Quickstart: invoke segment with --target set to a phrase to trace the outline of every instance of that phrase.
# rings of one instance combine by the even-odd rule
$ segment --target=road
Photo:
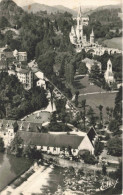
[[[79,94],[79,98],[81,96],[91,95],[100,94],[107,94],[114,93],[118,93],[118,91],[104,91],[100,92],[96,92],[86,93]],[[75,94],[72,99],[73,102],[75,99]]]

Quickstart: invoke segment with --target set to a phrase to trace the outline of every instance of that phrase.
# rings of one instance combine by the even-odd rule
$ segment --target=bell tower
[[[112,64],[110,58],[107,63],[107,71],[112,73]]]
[[[93,44],[94,42],[94,33],[92,28],[92,31],[90,35],[90,43]]]
[[[77,26],[76,33],[78,41],[81,42],[83,38],[83,25],[82,16],[81,5],[79,8],[77,19]]]

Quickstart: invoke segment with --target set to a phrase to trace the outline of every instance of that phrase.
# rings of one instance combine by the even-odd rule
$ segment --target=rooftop
[[[75,135],[74,136],[70,135],[60,134],[60,135],[44,133],[37,133],[31,132],[19,131],[18,133],[20,137],[24,140],[24,143],[29,144],[31,143],[32,145],[43,146],[58,147],[62,148],[63,147],[68,148],[66,147],[70,146],[74,149],[77,149],[80,144],[82,141],[84,137],[83,136],[79,136]]]
[[[100,64],[99,63],[101,64],[99,61],[88,58],[86,58],[83,60],[81,61],[83,62],[92,64],[96,63]]]
[[[40,129],[41,131],[42,125],[39,123],[35,123],[24,121],[7,120],[4,120],[0,119],[0,131],[4,131],[7,132],[9,128],[13,128],[15,129],[16,127],[16,130],[22,131],[26,132],[25,131],[35,132],[39,132]]]

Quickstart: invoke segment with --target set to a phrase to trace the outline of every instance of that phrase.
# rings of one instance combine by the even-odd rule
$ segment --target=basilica
[[[81,9],[81,5],[79,8],[78,14],[76,19],[77,21],[77,25],[71,27],[71,31],[69,35],[70,41],[75,47],[77,53],[82,51],[83,48],[86,52],[90,52],[94,57],[94,55],[98,55],[100,56],[104,54],[106,51],[110,56],[110,54],[119,53],[123,53],[123,51],[115,48],[111,48],[105,47],[101,45],[100,46],[96,40],[95,42],[95,37],[93,29],[90,35],[90,39],[88,41],[86,36],[83,31],[83,27],[88,25],[89,19],[88,17],[83,17]]]
[[[83,26],[88,24],[87,22],[89,19],[84,17],[83,19],[81,8],[80,6],[77,18],[77,24],[76,26],[72,26],[71,31],[69,35],[71,43],[74,45],[75,45],[77,53],[78,52],[80,52],[83,48],[87,47],[92,46],[95,44],[94,41],[94,35],[93,28],[91,33],[90,35],[90,39],[88,42],[86,35],[84,35],[83,30]],[[86,20],[86,23],[85,21]]]

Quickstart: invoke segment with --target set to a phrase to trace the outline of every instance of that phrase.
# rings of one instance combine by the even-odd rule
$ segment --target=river
[[[30,160],[23,158],[18,158],[14,156],[6,154],[4,154],[0,153],[0,191],[5,187],[19,175],[22,173],[30,167],[32,163]]]
[[[18,176],[30,167],[32,163],[31,161],[24,158],[18,158],[11,155],[3,154],[0,153],[0,191],[1,191]],[[44,183],[40,189],[42,195],[47,195],[49,191],[50,193],[50,194],[54,195],[59,185],[60,185],[62,189],[64,185],[64,177],[66,174],[65,170],[61,167],[55,166],[49,174],[47,175],[45,185]],[[97,193],[94,194],[97,195],[109,194],[108,195],[112,194],[112,188],[111,190],[107,190],[107,192]],[[43,172],[42,174],[42,180],[43,178]],[[73,194],[77,194],[76,192]]]
[[[1,191],[16,178],[20,175],[30,167],[32,163],[33,162],[29,160],[24,158],[18,158],[12,155],[4,154],[0,153],[0,191]],[[63,180],[62,169],[63,168],[57,167],[52,170],[52,171],[49,175],[48,179],[47,180],[47,184],[44,186],[42,186],[41,192],[42,190],[42,194],[46,194],[46,191],[48,191],[52,193],[53,195],[55,191],[56,191],[59,184],[63,185],[62,184]]]

